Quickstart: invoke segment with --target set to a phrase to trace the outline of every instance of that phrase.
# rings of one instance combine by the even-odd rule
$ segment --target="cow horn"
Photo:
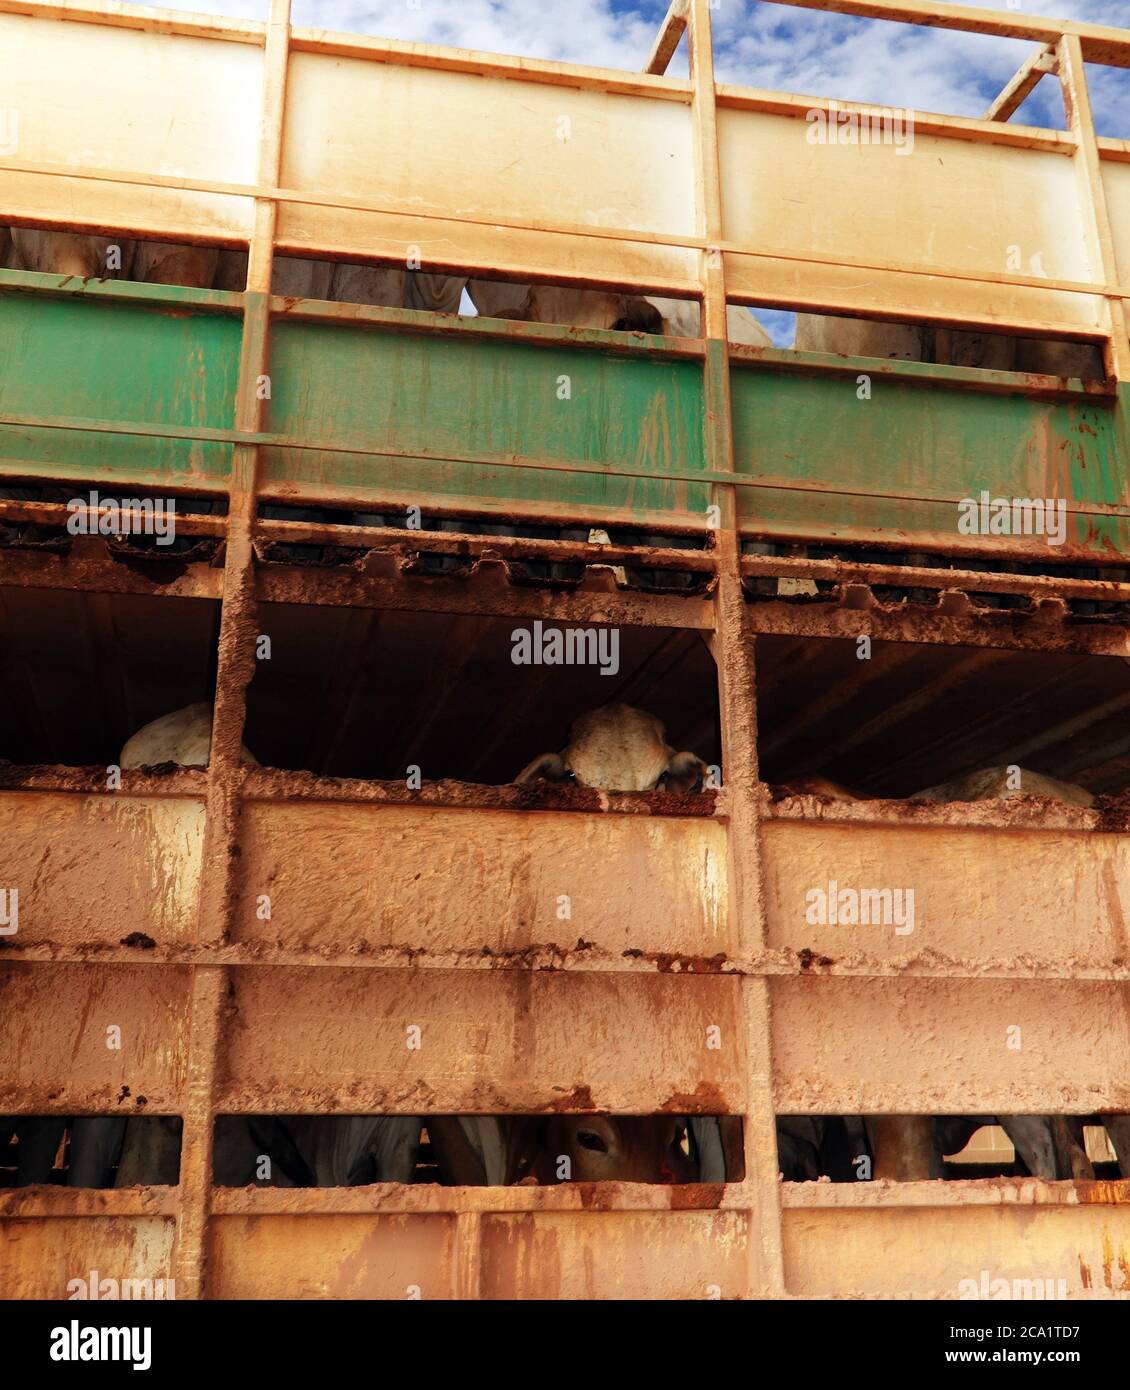
[[[526,784],[539,779],[564,780],[567,775],[567,771],[562,755],[555,753],[545,753],[536,758],[523,769],[514,780],[516,784]]]

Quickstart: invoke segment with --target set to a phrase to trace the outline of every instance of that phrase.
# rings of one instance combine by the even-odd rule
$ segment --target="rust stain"
[[[1130,831],[1130,791],[1114,794],[1103,794],[1096,797],[1095,808],[1099,815],[1098,829],[1113,833],[1125,833]]]
[[[545,1113],[598,1113],[599,1109],[592,1095],[591,1087],[587,1085],[580,1085],[574,1087],[566,1093],[556,1097],[542,1108]]]
[[[1078,1257],[1081,1285],[1084,1290],[1092,1288],[1092,1277],[1091,1272],[1081,1253]]]
[[[724,1092],[715,1082],[700,1081],[693,1092],[674,1092],[658,1107],[662,1113],[709,1115],[722,1115],[729,1114],[732,1108]]]
[[[714,1210],[720,1207],[725,1191],[725,1184],[717,1183],[676,1184],[670,1188],[670,1209],[678,1211],[687,1210]]]
[[[621,953],[624,958],[649,961],[656,966],[658,973],[708,973],[712,974],[723,973],[730,960],[724,952],[709,956],[697,956],[665,952],[649,952],[634,948],[628,948]]]
[[[1124,1179],[1111,1180],[1091,1179],[1074,1182],[1073,1186],[1077,1201],[1082,1205],[1130,1205],[1130,1180]]]

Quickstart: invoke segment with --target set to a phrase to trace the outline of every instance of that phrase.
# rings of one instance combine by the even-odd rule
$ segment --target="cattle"
[[[725,1120],[725,1132],[712,1117],[690,1122],[675,1116],[617,1117],[599,1114],[534,1116],[427,1116],[423,1121],[439,1175],[444,1185],[491,1186],[536,1183],[615,1181],[657,1183],[726,1180],[726,1173],[740,1173],[740,1121]],[[390,1116],[228,1118],[229,1124],[242,1123],[249,1139],[235,1135],[242,1151],[238,1166],[231,1166],[231,1133],[216,1138],[216,1180],[222,1185],[242,1185],[253,1178],[263,1156],[270,1158],[272,1186],[343,1186],[386,1181],[411,1182],[420,1153],[421,1120]],[[709,1155],[709,1135],[717,1136],[717,1154]],[[221,1176],[220,1162],[228,1162],[227,1176]]]
[[[1039,773],[1008,766],[995,766],[976,771],[912,794],[909,801],[963,802],[981,800],[1000,800],[1023,796],[1051,798],[1065,803],[1082,807],[1092,807],[1095,799],[1086,789]]]
[[[697,338],[701,332],[701,313],[697,301],[647,296],[647,301],[660,311],[664,335],[671,336]],[[730,344],[760,347],[773,347],[772,340],[767,332],[749,310],[743,307],[730,305],[727,309],[727,337]]]
[[[651,1183],[688,1183],[698,1179],[696,1167],[681,1145],[686,1122],[673,1115],[622,1117],[595,1115],[554,1115],[542,1118],[534,1159],[529,1168],[537,1183],[613,1181]]]
[[[460,1115],[456,1116],[430,1116],[424,1121],[433,1155],[443,1184],[456,1186],[509,1185],[522,1179],[528,1166],[529,1130],[525,1117]]]
[[[577,785],[609,791],[649,791],[661,787],[669,792],[686,793],[701,785],[710,768],[691,751],[675,752],[666,742],[664,725],[656,716],[619,702],[581,713],[571,725],[569,743],[561,753],[545,753],[532,760],[514,779],[519,786],[542,780],[573,780]]]
[[[793,346],[799,350],[899,360],[928,362],[993,370],[1009,370],[1068,378],[1101,379],[1105,374],[1099,345],[1030,338],[973,330],[957,330],[841,316],[798,313]]]
[[[778,1116],[776,1122],[778,1165],[781,1178],[786,1181],[816,1181],[825,1176],[836,1182],[858,1180],[859,1172],[855,1166],[860,1157],[870,1155],[863,1122],[856,1117],[812,1116]]]
[[[522,302],[504,315],[507,319],[566,325],[578,328],[592,328],[660,334],[664,331],[661,312],[643,297],[595,290],[587,290],[541,285],[531,286]]]
[[[1051,1179],[1093,1177],[1093,1170],[1083,1148],[1081,1131],[1077,1122],[1061,1117],[1035,1116],[995,1116],[973,1120],[959,1117],[887,1116],[868,1118],[868,1129],[875,1155],[874,1176],[910,1180],[941,1176],[942,1152],[957,1152],[980,1124],[997,1123],[1005,1130],[1026,1167],[1035,1176]],[[955,802],[1027,796],[1047,797],[1078,806],[1092,806],[1094,798],[1084,789],[1032,771],[1006,766],[981,769],[915,793],[908,800],[917,801]],[[966,1137],[958,1144],[960,1133]]]
[[[425,1121],[443,1183],[458,1185],[499,1185],[610,1181],[654,1183],[679,1183],[726,1180],[727,1165],[740,1165],[740,1121],[736,1121],[739,1139],[735,1158],[732,1127],[721,1137],[718,1120],[712,1117],[688,1121],[675,1115],[631,1116],[557,1114],[545,1116],[462,1116],[430,1117]]]
[[[379,1182],[411,1182],[420,1151],[421,1125],[419,1118],[383,1115],[351,1116],[334,1115],[260,1118],[245,1121],[252,1143],[238,1139],[245,1155],[256,1163],[261,1156],[271,1159],[270,1186],[353,1186]],[[224,1178],[221,1167],[231,1157],[217,1148],[217,1181]],[[225,1185],[244,1185],[230,1180],[238,1175],[229,1173]],[[249,1182],[256,1173],[248,1172],[242,1180]],[[236,1117],[231,1117],[231,1130],[236,1131]]]
[[[69,232],[43,231],[20,227],[12,227],[8,262],[11,269],[87,279],[129,279],[135,252],[135,243],[124,238],[95,236]]]
[[[687,1168],[671,1147],[683,1121],[671,1116],[654,1121],[633,1117],[561,1115],[550,1117],[505,1117],[483,1116],[430,1117],[425,1121],[443,1181],[464,1185],[495,1185],[526,1180],[556,1181],[558,1160],[565,1157],[573,1180],[662,1181],[668,1172],[680,1181],[689,1180]],[[662,782],[690,791],[708,768],[692,753],[675,754],[666,743],[663,724],[654,716],[621,703],[580,714],[571,727],[569,745],[562,754],[545,754],[529,763],[514,781],[526,785],[542,778],[572,778],[580,785],[612,790],[650,790]],[[710,1121],[698,1126],[701,1146],[711,1149]]]
[[[140,240],[136,246],[130,278],[141,282],[206,289],[212,287],[217,273],[220,251],[214,247],[174,244]]]
[[[141,282],[210,288],[215,277],[220,253],[215,248],[98,236],[68,232],[44,231],[17,227],[12,229],[7,263],[11,269],[49,273],[86,279],[130,279]]]
[[[117,1116],[77,1117],[72,1124],[68,1164],[68,1186],[108,1187],[117,1164],[117,1185],[175,1181],[176,1156],[179,1151],[178,1122],[172,1116],[154,1119]],[[184,767],[208,767],[211,750],[213,707],[210,702],[198,702],[149,722],[128,739],[118,758],[121,769],[133,769],[171,764]],[[259,765],[246,747],[241,749],[244,762]]]
[[[274,294],[289,298],[304,298],[328,300],[335,267],[333,262],[278,255],[272,262],[272,290]],[[246,289],[248,262],[248,253],[243,251],[220,250],[218,257],[214,286],[223,291],[243,293]]]
[[[473,280],[468,282],[468,294],[480,314],[503,318],[576,327],[626,331],[681,337],[699,337],[701,316],[697,301],[540,285],[528,287],[524,296],[518,297],[519,286]],[[624,581],[654,588],[691,589],[701,582],[693,572],[645,570],[631,567],[623,571]],[[747,309],[731,305],[727,313],[729,340],[764,347],[772,345],[769,336]],[[573,582],[583,575],[583,565],[531,562],[525,568],[532,578]],[[661,546],[671,544],[667,536],[656,533],[638,533],[612,538],[627,543]],[[584,529],[559,531],[560,539],[585,541],[590,538]],[[512,534],[524,534],[519,527]]]
[[[942,1155],[961,1151],[977,1127],[996,1123],[1004,1129],[1022,1163],[1032,1175],[1047,1179],[1086,1178],[1095,1175],[1083,1147],[1081,1124],[1077,1117],[1033,1116],[936,1117],[887,1115],[866,1117],[867,1136],[874,1155],[873,1176],[901,1181],[942,1177]],[[1091,807],[1095,799],[1086,789],[1042,774],[1005,765],[981,769],[912,794],[908,801],[958,802],[1026,796],[1051,798],[1074,806]],[[790,794],[808,794],[836,800],[858,800],[848,788],[817,776],[791,782],[781,789]],[[1130,1177],[1130,1117],[1108,1116],[1102,1118],[1124,1174]],[[788,1135],[784,1152],[792,1166],[810,1175],[819,1149],[807,1135]]]
[[[213,705],[209,702],[198,702],[155,719],[138,730],[123,746],[118,763],[123,769],[144,767],[170,763],[185,767],[207,767],[210,759],[213,715]],[[242,760],[257,767],[258,762],[244,746],[242,752]]]
[[[466,287],[470,298],[480,316],[561,324],[569,326],[649,332],[668,336],[696,338],[700,336],[701,315],[698,301],[652,296],[625,295],[612,292],[548,286],[528,286],[506,282],[470,279]],[[770,347],[773,341],[748,309],[738,306],[727,306],[728,339],[736,344]]]
[[[272,290],[275,295],[291,299],[306,299],[454,313],[458,310],[465,278],[410,271],[405,269],[323,261],[278,255],[273,262]],[[246,252],[221,251],[215,284],[221,289],[242,292],[246,285],[248,257]],[[335,519],[327,509],[267,503],[261,504],[260,513],[264,519],[329,524]],[[282,542],[273,546],[273,556],[281,561],[316,562],[324,558],[323,546]],[[398,516],[383,513],[355,512],[347,519],[354,525],[386,526],[400,524]],[[446,557],[437,557],[432,569],[447,569],[453,565]]]
[[[1094,1170],[1084,1148],[1081,1128],[1072,1117],[1016,1115],[973,1117],[936,1117],[933,1122],[934,1138],[930,1177],[941,1177],[941,1156],[960,1153],[978,1129],[986,1125],[999,1125],[1012,1143],[1017,1156],[1030,1175],[1048,1180],[1093,1179]]]

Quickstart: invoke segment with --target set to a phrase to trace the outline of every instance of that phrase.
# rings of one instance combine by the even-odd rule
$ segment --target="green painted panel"
[[[269,448],[263,452],[265,478],[327,483],[410,497],[461,496],[473,503],[542,502],[702,514],[708,503],[708,485],[662,478],[665,471],[696,472],[703,470],[702,373],[699,362],[570,348],[481,340],[468,336],[431,336],[292,321],[272,330],[270,432],[353,447],[394,451],[398,457],[366,457],[335,452]],[[610,472],[569,473],[501,465],[493,460],[518,455],[543,461],[625,467],[655,475],[634,479]]]
[[[735,469],[766,484],[739,490],[742,521],[768,533],[857,538],[866,534],[902,543],[952,540],[959,536],[957,503],[962,497],[1064,498],[1081,512],[1068,517],[1066,547],[1106,554],[1130,550],[1128,518],[1089,510],[1093,506],[1125,509],[1127,502],[1126,404],[1106,398],[1074,396],[1041,401],[1025,395],[990,394],[928,382],[873,376],[870,399],[859,399],[856,374],[818,375],[753,369],[733,372]],[[875,365],[859,360],[859,373]]]
[[[241,328],[238,316],[100,301],[80,296],[4,293],[0,295],[0,413],[24,417],[71,417],[189,427],[232,428]],[[231,444],[18,426],[0,425],[0,457],[28,464],[28,472],[57,467],[108,481],[155,472],[186,484],[195,476],[223,479],[230,473]]]
[[[266,480],[333,486],[392,500],[457,499],[488,510],[559,505],[702,518],[710,486],[694,480],[705,471],[702,363],[587,345],[562,346],[283,319],[272,328],[271,389],[265,433],[319,447],[264,446],[262,475]],[[882,540],[908,546],[960,548],[956,503],[964,496],[1067,498],[1074,508],[1065,551],[1130,554],[1127,401],[1076,394],[1048,400],[963,389],[919,366],[872,376],[871,400],[859,400],[855,373],[806,372],[779,361],[732,370],[735,468],[758,485],[738,488],[742,523],[768,535]],[[232,429],[242,324],[238,316],[189,306],[117,301],[97,295],[18,292],[0,289],[0,412],[21,417],[134,421],[152,427]],[[0,424],[0,454],[13,472],[63,471],[107,481],[132,477],[226,480],[232,445]],[[514,457],[558,467],[508,467]]]

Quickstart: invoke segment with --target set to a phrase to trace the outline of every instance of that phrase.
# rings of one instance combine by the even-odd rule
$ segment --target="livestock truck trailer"
[[[1130,141],[1096,135],[1087,80],[1130,65],[1130,31],[924,0],[788,0],[804,9],[1021,41],[1021,68],[976,119],[733,85],[716,79],[709,0],[675,0],[638,72],[299,28],[282,0],[263,23],[76,0],[0,3],[0,624],[0,1292],[6,1297],[601,1299],[1024,1296],[1111,1298],[1130,1290],[1130,941],[1130,492]],[[1038,87],[1063,90],[1062,122],[1011,120]],[[796,312],[795,347],[772,346],[748,309]]]

